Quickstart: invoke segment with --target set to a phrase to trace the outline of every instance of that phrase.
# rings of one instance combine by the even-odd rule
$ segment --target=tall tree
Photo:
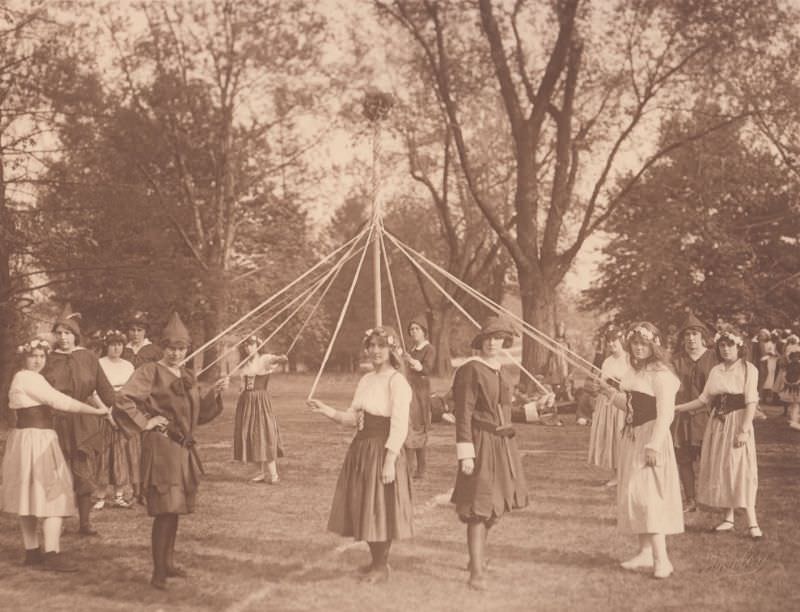
[[[524,319],[539,329],[553,333],[556,290],[587,238],[604,225],[648,168],[673,150],[713,132],[749,111],[735,99],[727,96],[718,116],[708,117],[698,131],[654,149],[646,146],[654,117],[670,108],[686,108],[686,100],[724,87],[724,74],[747,68],[744,58],[775,42],[775,36],[791,39],[796,16],[781,8],[780,3],[731,0],[716,3],[628,1],[603,6],[579,0],[494,2],[488,0],[449,2],[396,0],[391,2],[375,1],[379,11],[406,29],[415,49],[423,54],[437,96],[447,116],[461,168],[472,198],[515,263]],[[489,71],[492,92],[502,101],[514,165],[514,219],[511,227],[478,187],[474,150],[476,135],[474,118],[464,114],[464,101],[482,89],[479,82]],[[544,349],[526,339],[523,357],[527,366],[541,368],[546,357]],[[615,183],[615,174],[638,158],[626,183]]]
[[[648,319],[666,328],[678,322],[687,307],[710,322],[720,318],[758,326],[797,326],[798,320],[796,304],[800,296],[800,282],[779,282],[800,267],[800,215],[791,214],[800,196],[800,183],[763,144],[760,148],[741,126],[732,126],[708,138],[675,151],[648,170],[637,185],[629,190],[608,226],[610,237],[596,284],[584,294],[586,305],[614,313],[619,322]],[[675,119],[664,124],[662,141],[676,138],[675,132],[691,133],[697,126]],[[703,121],[701,112],[695,121]]]

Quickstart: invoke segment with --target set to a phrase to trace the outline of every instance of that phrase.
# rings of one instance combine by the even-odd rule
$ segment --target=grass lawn
[[[82,565],[82,572],[67,577],[21,567],[22,544],[15,516],[0,515],[0,609],[5,610],[365,610],[643,610],[647,609],[758,610],[800,610],[797,572],[800,561],[800,434],[787,428],[778,408],[769,408],[770,420],[756,424],[760,483],[758,510],[766,539],[755,543],[747,538],[745,517],[737,515],[737,531],[717,536],[706,531],[717,518],[702,511],[688,516],[687,533],[667,539],[676,574],[661,582],[644,573],[626,573],[616,565],[635,551],[634,538],[616,533],[614,492],[600,486],[609,477],[584,465],[589,429],[577,426],[568,414],[564,428],[516,425],[532,500],[528,508],[505,517],[490,535],[491,592],[478,594],[467,589],[465,530],[445,499],[454,479],[454,426],[436,423],[430,437],[428,478],[415,487],[416,538],[394,544],[391,560],[393,571],[390,583],[371,587],[357,582],[354,570],[368,559],[367,548],[324,531],[335,481],[352,433],[309,411],[303,403],[312,378],[286,375],[272,380],[272,395],[288,455],[278,463],[282,481],[278,486],[249,484],[254,468],[232,462],[233,392],[223,415],[197,432],[206,473],[196,514],[181,518],[176,558],[191,573],[188,580],[171,579],[167,593],[150,588],[150,520],[141,506],[134,510],[106,509],[93,515],[101,538],[85,539],[76,536],[77,520],[69,520],[61,548]],[[316,396],[342,409],[349,402],[356,380],[330,376],[323,380]]]

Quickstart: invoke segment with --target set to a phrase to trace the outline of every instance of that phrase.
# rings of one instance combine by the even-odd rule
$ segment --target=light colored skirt
[[[595,406],[592,419],[588,457],[588,464],[611,470],[616,470],[618,463],[618,459],[621,430],[624,424],[624,418],[625,412],[616,408],[612,403],[611,399],[602,394],[598,394],[595,400]]]
[[[697,490],[697,501],[702,504],[717,508],[743,508],[755,506],[758,482],[756,451],[754,436],[751,431],[747,444],[735,449],[734,441],[741,428],[747,410],[736,410],[726,416],[724,422],[715,417],[709,419],[704,436],[700,462]]]
[[[653,420],[633,429],[633,439],[627,431],[620,437],[618,476],[617,507],[617,527],[623,532],[637,534],[675,534],[684,532],[684,526],[680,484],[671,433],[666,435],[657,450],[659,454],[657,466],[645,465],[645,447],[650,440],[657,421]]]
[[[11,430],[8,436],[2,467],[2,496],[0,506],[4,512],[25,516],[48,517],[65,517],[77,514],[72,476],[60,447],[56,433],[53,429],[25,428]]]

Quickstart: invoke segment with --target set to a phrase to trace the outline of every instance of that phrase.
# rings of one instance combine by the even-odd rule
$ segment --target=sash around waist
[[[632,408],[632,417],[631,426],[637,427],[657,418],[657,414],[656,401],[655,397],[647,394],[635,391],[630,391],[630,404]]]
[[[730,394],[724,393],[713,397],[712,404],[716,414],[721,415],[726,415],[735,411],[744,409],[746,406],[744,394]]]
[[[54,429],[54,410],[49,406],[41,405],[18,409],[15,411],[16,415],[16,423],[15,428],[20,429],[30,428],[43,429]]]
[[[358,430],[355,439],[379,438],[387,439],[389,435],[390,431],[391,418],[372,414],[363,411],[363,424],[362,428]]]

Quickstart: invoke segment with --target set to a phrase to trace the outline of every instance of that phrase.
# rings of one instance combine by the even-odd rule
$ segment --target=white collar
[[[418,345],[416,345],[412,348],[415,350],[419,350],[430,344],[428,340],[426,338],[423,342]]]
[[[494,365],[490,363],[481,357],[479,356],[471,356],[466,359],[461,365],[474,361],[476,361],[485,365],[491,369],[495,371],[499,372],[501,368],[501,364]]]
[[[144,347],[148,345],[152,344],[150,340],[146,338],[145,338],[141,345],[137,348],[134,346],[132,342],[127,342],[126,347],[131,349],[132,350],[136,353]]]

